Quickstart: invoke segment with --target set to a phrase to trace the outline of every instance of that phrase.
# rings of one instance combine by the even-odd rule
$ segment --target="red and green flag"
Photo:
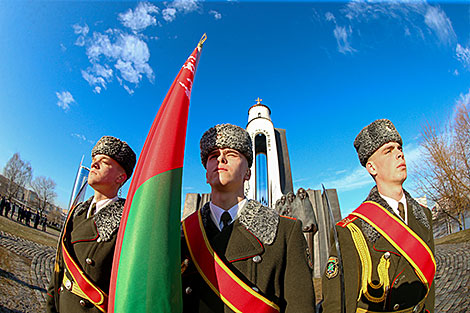
[[[187,124],[191,90],[202,46],[206,38],[205,33],[196,48],[184,64],[169,90],[155,118],[140,155],[128,193],[118,234],[113,263],[110,287],[108,312],[182,312],[180,243],[181,237],[180,220],[182,172]]]

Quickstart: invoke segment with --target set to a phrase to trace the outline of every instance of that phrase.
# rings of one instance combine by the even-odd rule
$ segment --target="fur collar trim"
[[[125,202],[125,199],[120,198],[113,203],[105,206],[99,212],[95,214],[92,218],[97,228],[98,234],[101,241],[109,241],[114,233],[118,230],[120,223]],[[92,201],[93,197],[84,202],[80,204],[75,211],[73,217],[75,218],[76,216],[85,212],[86,213]]]
[[[424,212],[420,205],[416,202],[406,190],[404,190],[405,196],[408,206],[408,212],[410,212],[415,216],[416,220],[422,224],[428,229],[430,229],[430,225]],[[380,195],[377,189],[377,186],[374,186],[365,201],[373,201],[381,205],[387,210],[393,214],[395,214],[392,208],[388,204]],[[380,233],[372,226],[365,221],[361,220],[363,232],[369,240],[374,243],[377,239],[381,237]]]
[[[241,225],[242,225],[263,243],[269,245],[273,243],[276,237],[279,220],[280,219],[278,213],[274,210],[264,206],[254,200],[248,200],[245,206],[241,208],[238,215],[238,219]],[[206,203],[201,210],[201,215],[204,226],[207,226],[210,219],[210,210],[209,203]]]

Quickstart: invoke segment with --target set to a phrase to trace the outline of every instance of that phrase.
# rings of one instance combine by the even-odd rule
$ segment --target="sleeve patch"
[[[325,276],[329,279],[331,279],[337,276],[338,274],[338,258],[336,257],[330,256],[326,265],[326,267]]]

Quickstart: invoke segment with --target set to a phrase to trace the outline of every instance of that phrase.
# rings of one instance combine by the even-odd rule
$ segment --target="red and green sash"
[[[65,266],[67,270],[72,277],[73,283],[71,284],[75,284],[71,292],[77,294],[77,286],[78,288],[78,294],[88,300],[96,306],[100,311],[105,312],[107,308],[108,298],[107,294],[94,284],[86,275],[83,271],[80,266],[71,256],[69,252],[66,247],[64,240],[70,220],[73,215],[73,209],[71,209],[64,228],[63,234],[61,240],[61,249]]]
[[[247,312],[276,313],[280,310],[277,305],[256,292],[233,273],[213,250],[206,235],[202,221],[200,212],[199,210],[185,219],[182,223],[186,241],[192,259],[199,273],[210,287],[221,299],[226,305],[236,312]]]
[[[399,251],[413,267],[421,281],[427,286],[428,290],[432,284],[436,269],[436,263],[432,252],[426,243],[410,228],[404,222],[377,203],[372,201],[366,201],[350,214],[354,216],[362,219],[371,225]]]

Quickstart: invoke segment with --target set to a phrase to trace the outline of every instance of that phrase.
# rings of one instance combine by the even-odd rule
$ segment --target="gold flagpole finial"
[[[198,47],[202,48],[203,45],[207,38],[207,37],[206,33],[204,33],[200,40],[198,44]]]

